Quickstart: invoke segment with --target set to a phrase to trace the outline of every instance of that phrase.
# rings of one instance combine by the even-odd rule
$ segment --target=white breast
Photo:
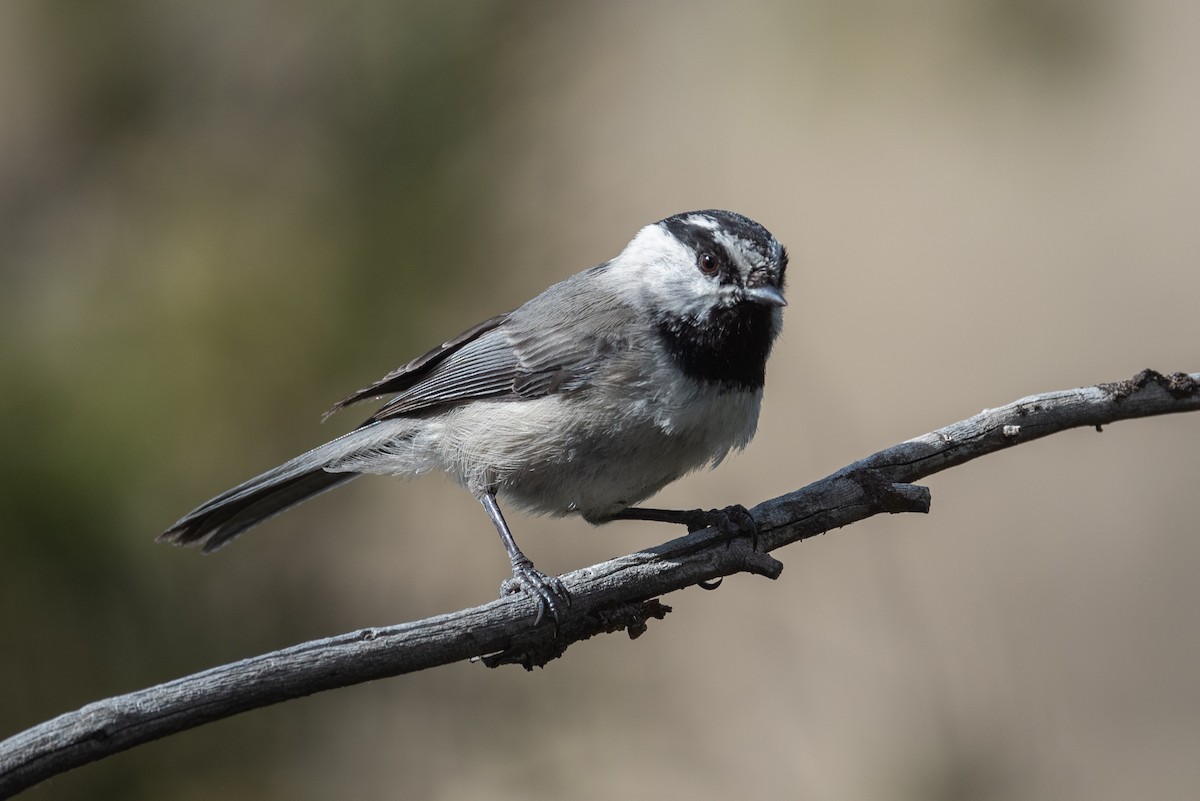
[[[495,485],[501,498],[533,512],[560,515],[578,513],[591,522],[601,522],[625,507],[640,502],[679,477],[706,464],[716,465],[731,449],[745,447],[756,429],[761,399],[760,392],[720,391],[688,381],[676,383],[675,391],[651,397],[599,399],[594,392],[585,400],[581,395],[554,395],[533,400],[476,402],[459,407],[432,424],[422,435],[431,461],[473,492]]]

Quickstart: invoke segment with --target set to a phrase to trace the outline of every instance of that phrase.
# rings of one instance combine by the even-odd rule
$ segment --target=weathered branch
[[[669,592],[742,571],[777,578],[783,566],[765,552],[877,514],[929,511],[929,492],[911,482],[969,460],[1070,428],[1100,426],[1121,420],[1200,409],[1200,373],[1164,375],[1148,370],[1128,381],[1031,396],[878,452],[800,490],[759,504],[750,511],[758,527],[757,550],[744,538],[733,540],[711,529],[562,576],[574,600],[558,629],[530,626],[535,614],[531,600],[515,595],[476,608],[391,627],[364,629],[228,664],[150,688],[99,701],[46,722],[0,742],[0,798],[8,797],[46,778],[148,741],[244,711],[325,690],[478,657],[491,666],[513,662],[531,669],[561,655],[570,644],[599,633],[626,630],[632,638],[644,632],[647,618],[662,618],[670,609],[654,599]]]

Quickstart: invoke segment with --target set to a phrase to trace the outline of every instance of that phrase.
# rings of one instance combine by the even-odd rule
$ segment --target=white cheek
[[[715,305],[721,293],[721,287],[701,274],[698,269],[673,269],[669,272],[655,275],[644,285],[648,309],[658,312],[667,312],[672,317],[698,320],[705,318]]]
[[[714,281],[706,277],[696,268],[692,251],[656,224],[642,229],[619,256],[611,262],[608,278],[613,281],[616,292],[630,305],[650,313],[668,311],[674,316],[701,317],[708,311],[722,288]]]

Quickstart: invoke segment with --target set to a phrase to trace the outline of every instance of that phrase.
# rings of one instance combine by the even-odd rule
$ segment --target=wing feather
[[[332,412],[358,401],[396,392],[366,423],[408,415],[429,409],[481,398],[528,399],[583,389],[611,358],[630,345],[617,335],[631,311],[613,298],[597,297],[582,312],[559,297],[550,300],[551,293],[569,294],[571,285],[596,272],[596,268],[560,283],[514,312],[494,317],[470,329],[339,402]],[[581,312],[597,324],[587,327],[591,333],[580,336],[578,325],[570,325]]]
[[[399,394],[381,408],[372,419],[383,419],[400,416],[434,406],[474,399],[511,394],[514,377],[519,369],[518,359],[503,328],[498,328],[462,346],[426,374],[422,380]]]
[[[399,394],[381,408],[371,420],[380,420],[409,414],[433,407],[482,398],[528,399],[582,388],[597,366],[595,356],[612,348],[597,348],[594,341],[561,339],[556,347],[549,347],[543,342],[530,359],[519,341],[514,344],[511,333],[502,326],[462,347],[431,370],[420,382]]]
[[[511,312],[493,317],[474,326],[388,374],[379,380],[355,392],[338,402],[325,413],[326,418],[335,412],[360,401],[406,390],[419,382],[441,362],[467,344],[504,323],[511,316]]]

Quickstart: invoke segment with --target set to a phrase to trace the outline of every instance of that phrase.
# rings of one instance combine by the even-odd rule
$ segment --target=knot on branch
[[[1194,397],[1200,390],[1200,383],[1186,373],[1178,372],[1165,375],[1147,367],[1132,378],[1123,381],[1098,384],[1098,388],[1110,396],[1113,401],[1118,402],[1122,401],[1151,385],[1159,386],[1173,398],[1182,399]]]
[[[766,577],[772,580],[778,579],[783,570],[783,564],[760,548],[760,528],[758,522],[754,520],[752,533],[748,536],[717,531],[712,538],[699,539],[696,549],[697,554],[706,550],[710,557],[711,574],[703,577],[704,581],[718,580],[725,576],[740,573],[747,573]]]
[[[626,630],[631,639],[636,639],[647,631],[647,621],[651,619],[663,619],[672,608],[656,598],[639,602],[594,610],[586,615],[568,621],[561,627],[542,626],[530,629],[513,637],[507,648],[500,652],[479,657],[484,666],[492,668],[507,664],[518,664],[530,672],[535,667],[543,667],[549,662],[563,655],[569,645],[596,635]]]
[[[867,504],[873,509],[893,514],[906,513],[928,513],[931,505],[931,493],[927,486],[892,482],[878,470],[864,469],[852,474],[863,492]]]

